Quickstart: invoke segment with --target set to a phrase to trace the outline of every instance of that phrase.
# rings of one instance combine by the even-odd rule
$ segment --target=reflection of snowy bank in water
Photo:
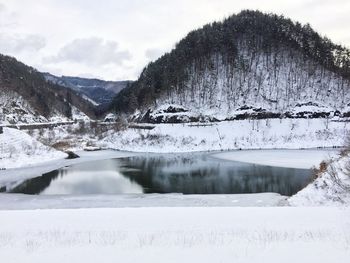
[[[185,154],[151,154],[143,156],[104,160],[81,164],[57,170],[39,177],[29,180],[15,187],[11,192],[33,194],[71,194],[75,195],[90,194],[160,193],[209,194],[232,194],[272,192],[290,196],[305,187],[310,180],[311,174],[310,170],[266,166],[221,160],[216,158],[211,158],[209,153],[190,153]]]
[[[213,155],[213,157],[222,159],[227,160],[264,165],[283,167],[305,169],[309,169],[313,167],[313,166],[318,167],[321,162],[337,155],[339,151],[331,149],[329,150],[254,150],[238,151],[226,152]]]

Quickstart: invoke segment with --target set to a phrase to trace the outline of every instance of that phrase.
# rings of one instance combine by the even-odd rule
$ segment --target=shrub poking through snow
[[[317,178],[305,188],[289,199],[290,205],[308,205],[312,206],[317,205],[335,205],[350,206],[350,153],[339,157],[338,159],[327,162],[322,162],[319,169],[316,170]]]
[[[330,176],[332,183],[336,185],[345,191],[349,193],[350,193],[350,184],[347,182],[350,178],[350,161],[348,156],[346,163],[345,163],[342,168],[336,167],[336,165],[334,164],[330,164],[329,167],[328,171],[327,171]]]

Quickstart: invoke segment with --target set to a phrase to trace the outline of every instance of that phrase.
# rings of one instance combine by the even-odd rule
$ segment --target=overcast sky
[[[42,71],[46,71],[58,75],[69,75],[87,77],[94,77],[110,80],[136,79],[145,65],[173,47],[182,38],[190,31],[200,27],[209,22],[221,20],[231,14],[239,12],[243,9],[254,9],[281,14],[304,23],[308,23],[321,34],[327,36],[337,43],[350,47],[350,0],[216,0],[0,0],[0,53],[14,56],[18,59]]]

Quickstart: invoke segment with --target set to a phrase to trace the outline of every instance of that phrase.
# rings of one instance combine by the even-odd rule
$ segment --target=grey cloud
[[[2,3],[0,3],[0,28],[7,28],[17,26],[16,17],[16,13],[12,12]]]
[[[0,4],[0,13],[3,13],[6,9],[5,5],[1,3]]]
[[[145,52],[146,57],[151,60],[155,60],[156,59],[163,55],[165,53],[163,49],[151,48],[152,49],[147,49]]]
[[[91,37],[93,38],[76,39],[61,48],[56,56],[48,57],[44,60],[49,63],[66,62],[73,62],[88,65],[101,66],[109,64],[122,65],[126,61],[131,60],[131,54],[127,51],[123,50],[119,50],[118,43],[114,41],[106,41],[101,38]]]
[[[76,76],[83,78],[98,79],[103,79],[102,77],[94,74],[88,73],[81,73]]]
[[[42,36],[36,35],[29,35],[23,36],[13,35],[3,34],[1,35],[0,36],[0,51],[4,53],[16,53],[29,51],[30,52],[34,51],[38,51],[45,47],[46,45],[46,40]]]
[[[310,6],[314,7],[318,5],[328,4],[332,5],[337,4],[344,4],[348,3],[348,0],[335,0],[331,1],[327,0],[308,0],[310,1],[306,1],[304,5],[306,8],[306,6]]]
[[[350,47],[350,37],[345,37],[341,39],[341,43],[345,43],[345,44],[349,49]]]

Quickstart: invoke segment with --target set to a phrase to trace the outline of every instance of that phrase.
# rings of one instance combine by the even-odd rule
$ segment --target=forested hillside
[[[144,112],[149,108],[155,110],[162,106],[172,104],[180,105],[184,111],[207,113],[220,119],[229,119],[246,112],[264,112],[295,116],[303,112],[315,117],[326,116],[316,112],[337,115],[347,115],[350,101],[350,50],[334,43],[326,37],[322,37],[308,25],[302,25],[281,16],[253,11],[243,11],[237,15],[233,15],[221,22],[214,22],[190,33],[176,45],[174,49],[146,67],[141,74],[138,80],[129,87],[120,92],[114,101],[113,110],[119,112],[124,111],[129,113],[139,110]]]
[[[12,123],[23,122],[44,122],[52,118],[60,117],[68,119],[72,119],[76,115],[87,115],[92,118],[96,115],[93,105],[89,102],[80,97],[77,93],[64,87],[47,82],[41,73],[9,56],[0,55],[0,121]]]

